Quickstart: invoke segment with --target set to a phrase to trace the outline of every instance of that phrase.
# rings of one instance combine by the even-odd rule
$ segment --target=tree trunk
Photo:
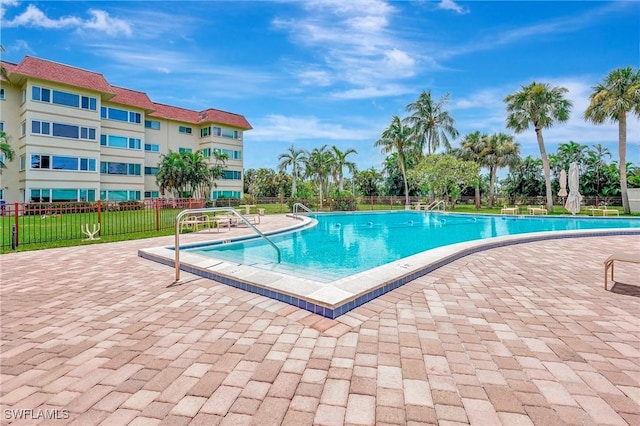
[[[490,166],[490,188],[489,208],[493,207],[494,203],[494,191],[497,168],[497,167],[492,166],[491,168]]]
[[[292,192],[291,196],[294,197],[296,196],[297,190],[297,174],[295,170],[294,171],[292,174],[293,181],[292,184]]]
[[[405,167],[403,163],[401,163],[401,171],[403,176],[405,193],[405,206],[408,206],[409,204],[408,184]]]
[[[481,205],[480,185],[480,176],[478,176],[477,179],[475,191],[475,205],[476,209],[480,209]]]
[[[619,166],[620,180],[622,204],[624,213],[629,214],[630,212],[630,207],[628,199],[626,164],[626,112],[621,112],[619,119],[619,159],[620,163]]]
[[[551,185],[550,172],[550,166],[545,147],[541,129],[536,124],[536,134],[542,160],[545,178],[546,200],[546,208],[550,214],[553,210],[553,202]]]

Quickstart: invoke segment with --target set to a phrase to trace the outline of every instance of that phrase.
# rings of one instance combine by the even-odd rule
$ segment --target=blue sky
[[[103,73],[110,83],[146,92],[153,101],[199,110],[211,107],[243,114],[255,129],[245,133],[245,168],[277,167],[277,156],[291,146],[310,149],[326,144],[359,151],[352,158],[360,168],[381,167],[383,156],[373,145],[394,115],[407,116],[406,106],[425,90],[430,90],[435,98],[450,93],[448,108],[461,135],[478,130],[488,133],[506,132],[504,97],[535,81],[566,87],[574,105],[570,120],[543,132],[548,152],[554,152],[559,143],[573,141],[588,145],[603,143],[617,159],[617,124],[594,126],[581,119],[592,89],[614,68],[640,65],[640,3],[633,1],[604,2],[590,1],[381,1],[377,0],[277,1],[105,1],[33,1],[0,0],[1,36],[5,60],[19,62],[26,54]],[[627,160],[640,165],[640,121],[629,117]],[[540,156],[533,130],[515,135],[522,148],[522,154]]]

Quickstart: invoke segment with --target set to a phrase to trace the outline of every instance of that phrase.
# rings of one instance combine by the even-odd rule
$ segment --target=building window
[[[156,175],[158,171],[158,167],[145,167],[144,170],[145,175]]]
[[[36,86],[32,86],[32,100],[36,101],[49,103],[76,108],[85,109],[95,111],[97,110],[97,98],[87,96],[83,96],[73,93],[53,89],[53,90]]]
[[[225,149],[215,148],[213,151],[218,155],[222,154],[226,155],[228,159],[241,160],[242,158],[242,152],[240,151]]]
[[[211,132],[211,128],[209,127],[203,127],[205,128],[201,128],[201,137],[205,137],[209,136]]]
[[[145,191],[144,193],[144,197],[147,198],[158,198],[159,196],[159,191]]]
[[[191,150],[193,149],[189,148],[180,147],[178,151],[180,153],[190,153],[193,151]]]
[[[141,176],[141,164],[135,163],[104,162],[101,162],[100,173],[104,174],[123,175],[128,175]]]
[[[223,170],[224,178],[223,176],[224,179],[233,180],[241,180],[242,178],[242,172],[238,171],[234,171],[226,170],[224,172]]]
[[[160,130],[160,123],[159,121],[151,120],[145,120],[145,128],[147,128],[156,130]]]
[[[5,90],[4,88],[0,88],[0,100],[4,100],[5,98]]]
[[[32,127],[31,132],[32,134],[51,135],[57,137],[88,140],[96,140],[96,129],[94,128],[57,123],[53,123],[42,121],[32,120]]]
[[[127,122],[131,123],[140,124],[141,122],[141,114],[136,112],[109,107],[104,107],[104,105],[101,109],[101,118],[111,120]]]
[[[101,135],[100,142],[101,146],[106,146],[114,148],[120,148],[137,150],[141,150],[141,139],[137,138],[128,138],[123,136],[109,135]]]
[[[31,154],[31,169],[44,169],[55,170],[78,171],[83,171],[96,172],[96,159],[92,158],[84,158],[61,156]]]
[[[101,190],[100,193],[100,199],[104,201],[119,201],[136,200],[140,200],[141,191],[127,190]]]
[[[145,144],[144,147],[146,152],[159,152],[159,145],[157,144]]]
[[[192,129],[191,127],[179,126],[179,133],[188,134],[192,134]]]
[[[0,121],[0,131],[4,131],[5,127],[5,125],[4,121]]]
[[[75,188],[63,189],[31,189],[30,194],[30,202],[59,202],[82,201],[95,201],[95,195],[96,191],[93,189],[79,189]]]
[[[224,198],[241,198],[241,195],[239,191],[212,191],[212,197],[213,199]]]
[[[26,167],[26,154],[22,154],[20,157],[20,171],[24,171]]]
[[[21,136],[25,136],[26,134],[26,120],[24,121],[22,121],[20,125],[20,134]]]
[[[201,150],[205,158],[209,158],[211,155],[211,148],[205,148]]]

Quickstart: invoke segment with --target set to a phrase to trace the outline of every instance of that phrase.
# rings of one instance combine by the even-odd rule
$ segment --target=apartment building
[[[244,116],[212,108],[196,111],[154,102],[143,92],[111,85],[102,74],[26,55],[20,63],[2,62],[9,80],[0,79],[0,130],[4,131],[15,154],[13,161],[3,161],[7,167],[0,175],[0,200],[7,202],[91,201],[102,200],[113,201],[136,200],[169,196],[160,192],[155,179],[162,153],[201,150],[213,165],[213,152],[227,154],[223,179],[217,180],[210,198],[241,198],[243,189],[243,134],[252,128]]]

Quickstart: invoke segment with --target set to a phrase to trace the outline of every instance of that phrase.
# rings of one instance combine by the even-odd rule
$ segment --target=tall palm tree
[[[449,100],[449,93],[444,94],[439,101],[435,102],[432,97],[430,91],[423,91],[416,101],[407,105],[407,111],[411,113],[410,117],[405,118],[406,123],[412,127],[412,133],[417,142],[420,152],[423,152],[426,145],[428,155],[433,153],[442,145],[448,152],[451,148],[449,137],[456,139],[459,133],[455,127],[455,121],[444,108]]]
[[[352,148],[347,149],[344,152],[335,146],[332,147],[334,160],[333,165],[333,171],[334,179],[338,184],[338,188],[339,192],[343,192],[343,180],[344,182],[343,169],[346,167],[353,175],[356,170],[356,165],[353,161],[348,161],[346,157],[351,154],[357,154],[356,150]]]
[[[382,132],[381,138],[376,141],[374,146],[381,147],[382,154],[387,154],[395,152],[397,155],[398,162],[402,175],[404,183],[405,205],[409,207],[409,192],[406,167],[408,157],[414,155],[417,150],[415,145],[411,137],[411,128],[403,124],[398,116],[394,116],[388,128]]]
[[[8,137],[4,131],[0,131],[0,174],[2,169],[7,167],[4,161],[9,161],[13,160],[14,154],[13,150],[8,142]]]
[[[605,77],[604,81],[593,88],[593,92],[590,96],[590,104],[583,115],[585,119],[596,124],[602,124],[606,121],[618,122],[620,189],[624,212],[630,213],[627,188],[626,149],[627,114],[630,113],[640,117],[640,71],[629,67],[614,69]]]
[[[327,145],[324,145],[320,148],[314,148],[309,154],[306,161],[306,174],[311,177],[318,187],[320,200],[320,209],[323,205],[323,199],[328,191],[328,178],[331,172],[334,161],[333,156]]]
[[[542,129],[549,128],[556,122],[567,122],[572,105],[572,103],[563,97],[569,90],[563,87],[552,87],[548,84],[534,82],[527,86],[523,86],[520,91],[507,96],[504,100],[507,105],[507,114],[506,126],[518,133],[526,131],[532,123],[535,130],[544,170],[545,180],[546,201],[548,211],[553,211],[553,200],[551,184],[549,160],[547,156],[542,133]]]
[[[595,144],[593,148],[587,150],[586,166],[593,174],[593,181],[594,191],[596,196],[600,196],[601,178],[603,169],[607,166],[605,159],[611,159],[611,153],[609,149],[600,144]]]
[[[303,169],[305,160],[306,161],[308,152],[303,149],[296,149],[292,146],[288,148],[287,152],[283,153],[278,156],[279,163],[277,168],[281,171],[286,171],[287,168],[291,167],[292,177],[292,185],[291,196],[295,198],[297,191],[297,183],[298,177]]]
[[[489,168],[490,180],[489,189],[490,193],[489,202],[489,207],[493,207],[495,190],[494,192],[497,170],[500,168],[508,166],[514,166],[520,158],[520,145],[514,141],[513,136],[502,133],[497,133],[489,137],[481,154],[482,164]]]
[[[464,160],[476,162],[479,166],[483,167],[486,166],[482,154],[487,143],[488,136],[485,134],[481,134],[479,130],[466,135],[461,143],[461,148],[458,152],[459,157]],[[481,200],[480,189],[480,184],[481,178],[479,174],[476,181],[475,196],[475,204],[477,209],[479,209]]]

